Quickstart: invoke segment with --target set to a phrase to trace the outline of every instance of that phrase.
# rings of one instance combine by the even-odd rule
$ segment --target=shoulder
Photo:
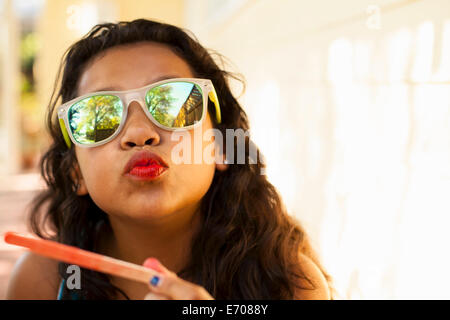
[[[30,252],[25,252],[17,261],[10,276],[6,298],[11,299],[26,300],[30,299],[37,300],[39,299],[50,300],[56,299],[59,284],[58,261],[41,256]]]
[[[331,298],[330,290],[326,279],[322,272],[316,264],[307,256],[299,252],[299,259],[300,267],[305,276],[311,281],[309,282],[304,279],[300,279],[297,285],[303,289],[297,289],[295,299],[304,300],[330,300]]]

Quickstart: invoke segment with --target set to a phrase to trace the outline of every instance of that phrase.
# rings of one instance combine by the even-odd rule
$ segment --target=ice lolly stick
[[[66,263],[78,265],[82,267],[140,282],[148,283],[157,272],[139,265],[116,259],[96,253],[80,249],[76,247],[63,244],[54,241],[24,236],[14,232],[6,232],[4,237],[5,242],[11,244],[25,247],[38,254],[54,259],[62,261]]]

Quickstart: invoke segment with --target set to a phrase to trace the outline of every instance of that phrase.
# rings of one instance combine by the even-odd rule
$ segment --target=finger
[[[144,298],[144,300],[168,300],[170,299],[166,296],[152,292],[149,292]]]
[[[167,270],[168,269],[162,267],[162,265],[157,259],[153,258],[149,258],[144,261],[143,266],[147,268],[153,269],[161,274],[171,274],[165,270]],[[144,298],[144,300],[169,300],[169,297],[165,296],[166,295],[158,294],[153,292],[149,292]]]
[[[158,259],[152,257],[146,259],[143,264],[145,267],[150,268],[160,273],[165,274],[169,274],[176,275],[175,273],[169,270],[163,265],[160,263]]]
[[[202,300],[206,299],[208,300],[213,299],[205,289],[199,286],[179,278],[175,273],[169,270],[155,258],[149,258],[145,260],[143,265],[160,273],[161,275],[153,277],[150,281],[150,287],[153,292],[171,298],[169,299],[190,300]]]
[[[168,275],[154,276],[150,281],[150,288],[154,293],[166,296],[171,299],[178,300],[213,300],[210,294],[202,287],[194,284],[178,277],[170,274]]]

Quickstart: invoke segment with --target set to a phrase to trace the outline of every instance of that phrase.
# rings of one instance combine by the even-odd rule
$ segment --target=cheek
[[[175,192],[171,193],[170,200],[173,206],[172,209],[176,210],[189,207],[200,202],[208,191],[211,185],[214,175],[215,170],[214,166],[197,164],[188,164],[178,167],[177,174],[175,181],[176,186],[172,189]]]
[[[86,185],[90,193],[105,193],[111,185],[111,180],[113,176],[110,169],[107,163],[100,165],[95,164],[95,159],[92,159],[93,164],[89,170],[89,174],[85,178]]]
[[[77,153],[77,156],[84,182],[88,192],[93,199],[100,197],[100,198],[104,195],[111,185],[111,182],[117,169],[114,165],[115,163],[109,159],[105,159],[104,154],[109,154],[106,150],[102,152],[101,147],[95,148],[86,150],[82,150]]]
[[[194,130],[189,131],[189,136],[185,136],[177,141],[171,141],[171,160],[175,169],[172,182],[177,185],[176,189],[183,189],[183,194],[194,197],[203,196],[208,190],[212,182],[216,168],[214,160],[215,150],[214,137],[210,136],[212,127],[209,116],[200,130],[194,132]],[[185,138],[187,143],[182,143]],[[187,151],[185,156],[185,151]]]
[[[124,186],[124,181],[121,180],[121,173],[120,169],[115,162],[110,159],[105,159],[99,155],[90,155],[88,165],[83,173],[84,180],[89,196],[96,205],[107,214],[116,215],[136,215],[140,208],[134,210],[131,204],[136,199],[132,197],[132,194],[135,198],[139,192],[136,192],[136,189],[129,189]]]
[[[176,189],[184,189],[183,193],[193,196],[196,194],[198,198],[198,194],[204,195],[208,190],[214,176],[215,170],[215,163],[213,162],[209,163],[204,160],[208,155],[211,160],[214,160],[214,145],[210,146],[209,143],[201,143],[196,146],[192,140],[191,142],[190,151],[191,159],[178,164],[173,163],[172,165],[174,173],[172,181],[173,185]]]

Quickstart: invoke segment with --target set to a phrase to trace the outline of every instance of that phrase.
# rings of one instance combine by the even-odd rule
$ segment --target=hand
[[[164,267],[156,258],[148,258],[143,265],[156,271],[161,275],[153,278],[149,284],[150,292],[143,298],[146,300],[214,300],[212,296],[202,287],[180,278],[173,272]]]

